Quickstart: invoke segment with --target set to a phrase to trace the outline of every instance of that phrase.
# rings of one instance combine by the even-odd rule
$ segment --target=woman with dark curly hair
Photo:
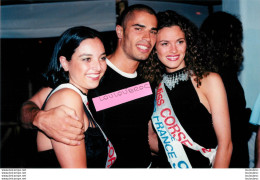
[[[197,27],[186,18],[173,11],[167,11],[158,13],[158,26],[157,43],[148,61],[142,65],[140,72],[144,78],[157,85],[155,108],[152,117],[154,127],[160,139],[159,148],[159,155],[161,160],[157,166],[161,167],[188,168],[205,168],[209,167],[222,168],[228,168],[232,151],[229,116],[226,94],[224,86],[220,76],[216,73],[209,72],[214,70],[211,57],[207,48],[200,39]]]
[[[242,24],[240,20],[234,16],[228,13],[219,11],[221,12],[216,12],[210,15],[205,19],[200,28],[200,32],[205,34],[208,39],[214,46],[213,54],[214,54],[216,70],[220,75],[223,81],[226,90],[228,101],[230,117],[231,129],[231,133],[233,145],[233,151],[230,164],[230,167],[235,168],[248,168],[249,164],[248,145],[249,135],[249,119],[251,112],[250,108],[246,108],[246,102],[245,98],[244,91],[238,79],[238,74],[241,70],[243,59],[243,49],[242,45],[243,35],[243,31]]]

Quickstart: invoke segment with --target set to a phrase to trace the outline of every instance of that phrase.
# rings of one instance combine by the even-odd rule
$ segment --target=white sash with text
[[[174,112],[165,88],[163,83],[160,83],[158,88],[156,91],[156,97],[153,115],[152,116],[152,122],[163,145],[170,164],[173,168],[192,168],[188,158],[182,145],[184,145],[194,150],[199,151],[201,154],[209,159],[209,163],[212,164],[215,158],[217,147],[214,149],[207,149],[194,142],[183,128]]]

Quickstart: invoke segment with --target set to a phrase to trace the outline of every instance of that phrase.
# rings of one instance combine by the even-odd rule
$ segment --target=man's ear
[[[69,71],[69,63],[66,58],[67,57],[61,56],[60,55],[59,60],[61,65],[64,70],[65,71]]]
[[[118,39],[121,39],[123,36],[123,27],[119,25],[116,26],[116,31]]]

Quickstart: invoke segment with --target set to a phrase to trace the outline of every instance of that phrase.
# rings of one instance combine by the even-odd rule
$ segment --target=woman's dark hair
[[[202,24],[200,28],[200,32],[205,34],[208,39],[215,47],[213,52],[215,59],[215,63],[218,68],[217,72],[221,74],[226,71],[238,73],[241,71],[241,67],[243,60],[243,47],[242,49],[243,31],[242,24],[240,20],[234,16],[228,13],[219,11],[212,14],[207,17]]]
[[[63,33],[60,37],[54,48],[54,50],[48,67],[47,71],[44,75],[45,78],[49,87],[54,88],[63,83],[68,83],[69,81],[69,73],[65,71],[64,70],[61,65],[59,59],[60,55],[66,57],[67,61],[70,61],[73,54],[83,40],[88,39],[98,38],[103,42],[102,38],[99,32],[95,30],[88,27],[80,26],[76,27],[74,27],[70,28]]]
[[[190,21],[190,20],[174,11],[169,10],[157,13],[158,23],[158,31],[166,27],[179,26],[185,35],[185,38],[187,46],[184,61],[185,61],[186,69],[190,75],[196,75],[195,81],[196,80],[198,86],[200,85],[200,81],[203,77],[203,76],[207,75],[210,70],[211,72],[213,68],[211,56],[206,49],[211,47],[203,42],[202,42],[197,26]],[[139,67],[139,72],[144,79],[150,81],[153,85],[157,86],[161,82],[163,73],[166,71],[164,65],[160,61],[157,56],[155,46],[152,52],[147,61],[141,63]]]

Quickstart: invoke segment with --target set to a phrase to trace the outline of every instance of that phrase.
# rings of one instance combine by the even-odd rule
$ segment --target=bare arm
[[[207,98],[210,110],[212,115],[212,119],[215,132],[217,137],[218,143],[218,147],[213,167],[216,168],[227,168],[229,167],[232,151],[231,131],[229,113],[228,104],[225,89],[221,78],[218,74],[214,73],[211,73],[210,75],[203,79],[202,86]]]
[[[23,127],[28,128],[33,128],[33,124],[35,117],[40,110],[40,106],[41,108],[47,96],[50,93],[51,89],[52,88],[43,88],[32,97],[27,101],[23,103],[21,110],[21,119]],[[37,127],[37,123],[35,121],[35,123]]]
[[[40,110],[38,106],[33,102],[28,100],[29,101],[24,102],[21,109],[21,118],[22,126],[27,129],[32,129],[34,128],[33,121],[33,120],[37,114]]]
[[[78,121],[78,118],[75,111],[71,108],[65,106],[61,106],[51,109],[47,111],[43,111],[39,109],[43,104],[47,96],[51,90],[51,88],[43,88],[32,97],[28,101],[24,103],[21,109],[21,119],[23,126],[27,128],[31,128],[35,126],[42,130],[44,132],[50,137],[60,142],[71,145],[78,145],[80,140],[84,139],[83,131],[83,127],[82,123]],[[57,119],[56,121],[52,121],[53,118]]]
[[[40,132],[38,132],[37,141],[37,145],[39,150],[45,150],[51,148],[53,148],[57,157],[58,160],[62,168],[84,168],[87,166],[86,157],[86,153],[84,139],[82,139],[80,145],[76,146],[72,146],[62,143],[56,141],[56,140],[48,138],[47,136]],[[48,101],[45,109],[48,110],[61,106],[66,106],[66,107],[75,109],[75,110],[79,117],[79,120],[83,125],[85,121],[86,126],[83,129],[87,128],[87,118],[84,111],[83,106],[82,100],[79,94],[74,91],[70,89],[62,89],[52,95]],[[58,120],[53,117],[52,120],[54,122]]]

